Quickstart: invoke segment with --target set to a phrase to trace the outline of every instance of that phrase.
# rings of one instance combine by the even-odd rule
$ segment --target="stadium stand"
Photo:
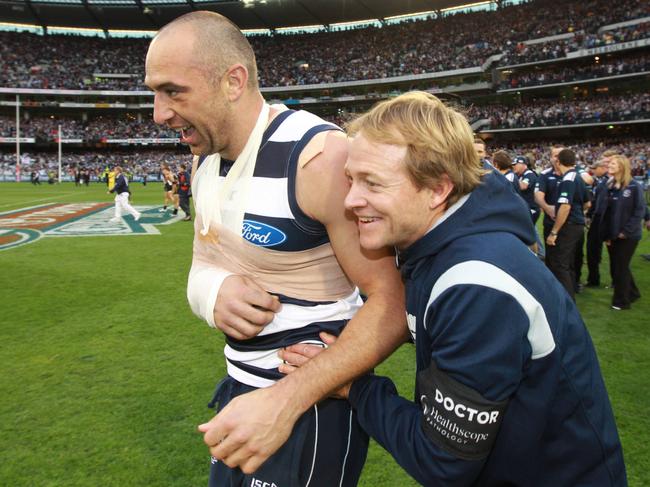
[[[249,37],[258,58],[260,83],[267,99],[296,108],[304,107],[340,125],[378,100],[412,89],[426,90],[465,106],[474,129],[490,140],[490,147],[511,147],[516,133],[518,152],[534,146],[546,146],[548,140],[562,140],[573,147],[586,146],[584,161],[610,140],[638,140],[650,124],[649,96],[646,88],[650,78],[650,4],[640,0],[609,2],[602,0],[576,1],[536,0],[520,4],[450,15],[437,14],[423,20],[404,21],[371,27],[292,34],[254,35]],[[15,105],[19,95],[22,153],[33,154],[34,164],[46,170],[51,167],[61,125],[66,171],[84,164],[101,172],[102,165],[116,163],[130,167],[123,159],[138,153],[151,160],[134,173],[154,173],[167,152],[175,158],[184,153],[176,133],[151,122],[152,96],[142,83],[148,39],[0,32],[0,158],[5,175],[17,157],[11,153],[16,138]],[[647,155],[647,146],[632,144],[637,152]]]

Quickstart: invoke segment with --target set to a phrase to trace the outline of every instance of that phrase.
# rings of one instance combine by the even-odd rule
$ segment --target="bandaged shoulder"
[[[439,370],[433,361],[428,368],[419,372],[417,378],[418,398],[423,414],[421,426],[427,437],[436,445],[445,451],[459,458],[467,460],[477,460],[485,458],[491,451],[501,424],[508,401],[490,401],[471,388],[457,381],[444,372]]]

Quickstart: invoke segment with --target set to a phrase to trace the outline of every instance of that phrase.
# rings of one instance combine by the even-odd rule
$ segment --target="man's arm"
[[[553,246],[554,246],[557,238],[558,233],[559,233],[569,216],[571,208],[571,204],[561,204],[558,210],[553,227],[547,239],[547,244]]]
[[[528,188],[530,183],[529,183],[528,179],[523,178],[519,180],[519,187],[521,191],[526,191]]]
[[[325,225],[338,260],[349,278],[361,288],[367,296],[367,301],[346,327],[335,344],[306,365],[269,388],[261,389],[234,399],[213,420],[199,427],[212,455],[232,467],[238,466],[246,473],[253,472],[286,441],[296,421],[304,411],[342,385],[375,366],[407,339],[403,286],[390,251],[365,252],[360,248],[357,221],[345,210],[343,202],[349,186],[343,169],[347,155],[347,140],[336,133],[328,133],[323,151],[297,172],[297,197],[302,210]]]
[[[537,203],[544,212],[548,216],[553,219],[555,218],[555,208],[552,206],[546,203],[545,198],[545,191],[536,188],[534,195],[535,202]]]

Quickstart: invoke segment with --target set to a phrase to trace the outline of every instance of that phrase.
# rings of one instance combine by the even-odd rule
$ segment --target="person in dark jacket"
[[[588,268],[587,287],[600,287],[600,267],[603,243],[602,238],[602,233],[600,229],[600,222],[602,219],[602,213],[605,209],[597,205],[599,192],[607,191],[606,185],[609,160],[611,156],[616,155],[616,151],[608,150],[591,167],[593,174],[594,183],[592,187],[591,198],[591,204],[587,212],[587,219],[589,223],[587,234],[587,264]]]
[[[558,189],[558,196],[555,207],[555,219],[546,241],[546,264],[551,271],[562,284],[573,299],[577,290],[576,267],[576,252],[584,236],[584,225],[585,221],[583,207],[588,197],[585,185],[575,168],[576,160],[574,151],[564,148],[558,155],[558,168],[562,176]]]
[[[510,156],[506,151],[500,150],[493,154],[493,162],[498,171],[510,182],[514,192],[521,197],[520,181],[518,176],[513,169],[513,165],[515,164]]]
[[[643,192],[641,185],[632,178],[630,160],[623,156],[617,155],[610,158],[608,169],[610,179],[607,184],[607,192],[602,192],[602,198],[606,198],[606,207],[602,220],[603,237],[609,253],[614,291],[612,302],[612,308],[616,310],[629,309],[632,303],[640,298],[640,293],[636,285],[630,269],[630,262],[636,248],[642,236],[642,221],[646,207]]]
[[[620,441],[594,347],[574,302],[550,272],[527,248],[535,239],[530,217],[507,181],[493,171],[483,171],[472,146],[471,130],[464,117],[428,93],[412,92],[381,103],[350,125],[352,139],[346,170],[351,185],[345,204],[358,220],[361,246],[369,250],[395,244],[406,291],[407,322],[416,348],[417,371],[414,402],[400,397],[390,379],[367,374],[338,392],[352,403],[361,426],[419,483],[426,486],[578,486],[626,486],[626,475]],[[302,345],[282,351],[288,373],[319,349]],[[330,344],[336,339],[323,336]]]
[[[116,166],[113,170],[115,174],[115,184],[107,193],[115,193],[115,216],[109,220],[112,222],[116,222],[120,220],[124,212],[128,212],[133,216],[135,221],[139,220],[141,216],[141,213],[134,209],[129,202],[130,194],[128,179],[120,166]]]
[[[183,163],[184,164],[180,164],[180,171],[178,174],[178,189],[179,205],[185,214],[184,221],[191,221],[192,217],[191,216],[190,199],[191,195],[190,180],[190,175],[187,169],[187,165]]]

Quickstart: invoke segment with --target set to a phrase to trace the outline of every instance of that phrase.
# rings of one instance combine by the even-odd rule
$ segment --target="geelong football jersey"
[[[301,152],[315,135],[321,132],[340,129],[307,112],[286,110],[275,117],[265,131],[259,150],[245,211],[241,235],[236,235],[222,225],[211,225],[207,236],[195,233],[194,252],[195,258],[207,265],[216,265],[233,273],[251,277],[266,290],[280,298],[282,309],[257,337],[246,340],[237,340],[226,336],[225,353],[229,375],[241,382],[256,387],[264,387],[272,384],[283,376],[277,371],[281,362],[277,355],[279,349],[295,343],[321,343],[318,334],[322,331],[338,334],[362,303],[358,290],[354,287],[338,264],[324,226],[306,215],[299,207],[295,194],[296,176]],[[225,178],[233,161],[221,160],[220,177]],[[200,228],[202,224],[199,216],[195,224]]]

